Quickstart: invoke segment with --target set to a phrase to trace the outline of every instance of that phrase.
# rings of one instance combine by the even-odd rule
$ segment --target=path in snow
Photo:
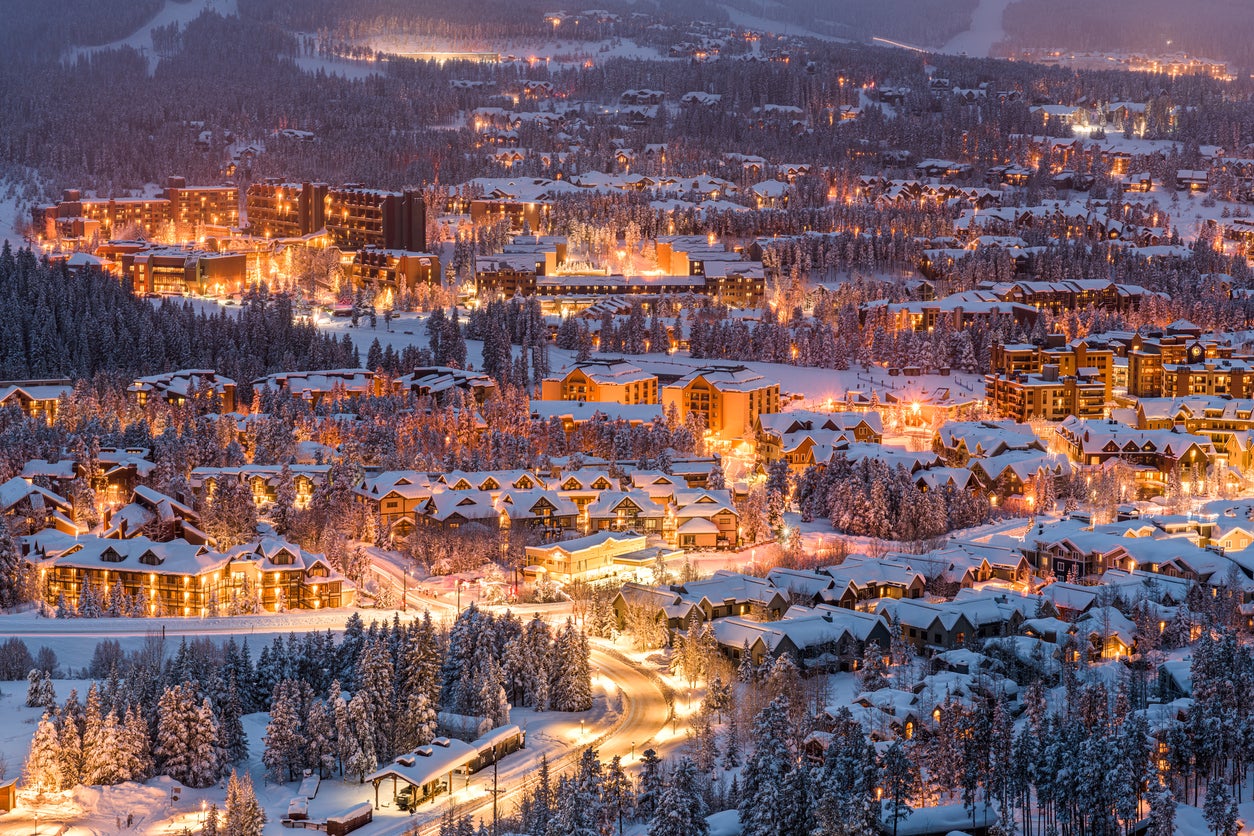
[[[1005,32],[1003,26],[1003,16],[1006,10],[1016,0],[981,0],[973,12],[970,28],[966,31],[955,36],[938,51],[948,54],[964,53],[971,57],[989,57],[994,46],[1005,38]]]

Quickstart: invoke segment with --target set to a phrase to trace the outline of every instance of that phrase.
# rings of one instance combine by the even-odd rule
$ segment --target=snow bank
[[[733,809],[713,814],[706,819],[709,826],[709,836],[740,836],[742,830],[739,818],[738,810]]]

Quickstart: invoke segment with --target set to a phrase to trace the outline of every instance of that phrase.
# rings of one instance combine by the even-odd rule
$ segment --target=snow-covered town
[[[495,0],[73,0],[12,0],[0,30],[0,718],[0,833],[42,836],[272,836],[299,829],[339,836],[1234,836],[1254,831],[1254,176],[1254,9],[1224,0],[881,0],[700,0],[547,8]]]

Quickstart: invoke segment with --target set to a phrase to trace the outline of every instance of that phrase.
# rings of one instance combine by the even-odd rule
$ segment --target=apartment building
[[[681,416],[693,414],[701,417],[708,431],[716,437],[728,441],[736,441],[751,437],[755,420],[761,415],[780,412],[780,385],[743,366],[730,366],[712,366],[696,370],[662,388],[662,405],[666,411],[673,405]]]
[[[418,253],[426,250],[426,208],[422,192],[417,190],[396,192],[365,188],[358,184],[331,186],[324,183],[289,183],[274,179],[251,185],[245,195],[250,227],[253,234],[271,238],[295,238],[326,231],[334,245],[346,250],[359,250],[369,247]]]
[[[659,386],[657,377],[622,359],[578,362],[561,376],[546,378],[542,383],[542,400],[553,400],[628,404],[659,404]]]
[[[985,396],[998,416],[1021,422],[1031,420],[1059,421],[1071,416],[1086,418],[1102,418],[1105,412],[1108,388],[1104,381],[1092,374],[1061,375],[1057,365],[1050,364],[1043,367],[1040,374],[1017,373],[1012,375],[988,374],[985,379]]]
[[[188,186],[184,177],[171,176],[160,195],[147,197],[86,198],[79,189],[66,189],[58,203],[34,209],[32,213],[34,223],[48,240],[63,239],[88,240],[92,238],[110,239],[128,227],[136,227],[149,238],[170,233],[177,239],[192,238],[198,229],[209,226],[230,229],[239,225],[239,192],[235,186]]]

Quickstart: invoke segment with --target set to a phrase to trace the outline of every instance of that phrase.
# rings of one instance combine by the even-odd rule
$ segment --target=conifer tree
[[[222,836],[261,836],[265,821],[264,812],[257,799],[251,779],[246,772],[241,775],[232,770],[228,783],[226,802],[221,832]]]
[[[681,758],[660,798],[658,807],[651,819],[648,832],[650,836],[705,836],[710,832],[706,817],[706,806],[697,784],[697,766],[688,758]]]
[[[59,790],[61,786],[61,770],[60,741],[55,722],[49,713],[45,713],[37,726],[27,759],[23,776],[23,785],[40,793]]]

